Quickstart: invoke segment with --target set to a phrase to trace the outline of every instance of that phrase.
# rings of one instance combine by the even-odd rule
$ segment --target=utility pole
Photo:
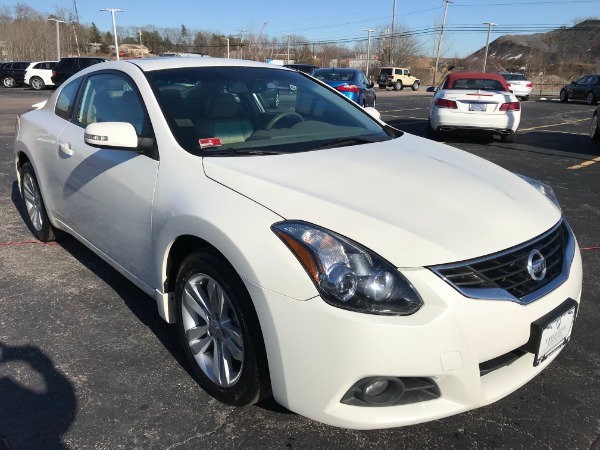
[[[392,57],[394,47],[393,43],[395,39],[394,32],[395,34],[395,27],[396,5],[396,0],[394,0],[393,5],[393,12],[391,28],[390,51],[389,58],[389,62],[390,66],[393,66],[393,55]]]
[[[485,54],[483,66],[483,72],[487,71],[486,70],[486,66],[487,62],[489,45],[491,30],[492,26],[496,26],[497,24],[496,23],[488,22],[484,22],[483,24],[488,26],[488,32],[487,37]]]
[[[141,58],[144,58],[143,44],[142,41],[142,30],[140,29],[137,31],[139,32],[139,36],[140,48]]]
[[[58,19],[50,18],[46,20],[49,21],[55,21],[56,25],[56,35],[57,55],[57,60],[61,60],[60,41],[59,23],[65,23],[67,22]]]
[[[436,82],[436,78],[439,66],[440,53],[443,39],[443,35],[445,27],[446,20],[448,7],[449,3],[453,3],[449,0],[444,0],[446,4],[445,5],[444,15],[437,48],[437,52],[435,70],[433,76],[433,85],[435,86]]]
[[[369,76],[369,72],[370,54],[371,32],[375,32],[375,30],[369,29],[363,29],[363,31],[367,31],[368,35],[367,55],[366,72],[367,79]]]
[[[247,31],[248,30],[242,29],[238,29],[238,30],[240,33],[240,59],[243,59],[243,49],[242,45],[243,39],[243,33]]]
[[[287,60],[286,64],[290,64],[290,34],[287,34]]]
[[[115,19],[115,12],[124,12],[123,10],[119,9],[100,9],[100,11],[104,11],[111,12],[113,28],[115,44],[115,50],[117,62],[120,59],[119,56],[118,40]]]

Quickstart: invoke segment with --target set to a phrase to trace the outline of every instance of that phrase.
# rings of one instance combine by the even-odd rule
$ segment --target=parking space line
[[[587,167],[594,164],[599,163],[600,163],[600,157],[597,157],[590,160],[585,161],[577,165],[573,166],[567,168],[567,170],[576,170]]]
[[[528,131],[540,129],[545,128],[567,125],[574,123],[585,121],[589,121],[590,119],[588,118],[584,118],[586,119],[571,120],[571,121],[555,124],[544,125],[536,127],[524,128],[518,130],[520,131]]]

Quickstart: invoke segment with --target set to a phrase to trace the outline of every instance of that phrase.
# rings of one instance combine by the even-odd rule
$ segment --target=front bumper
[[[466,298],[429,270],[424,268],[402,271],[424,299],[425,305],[415,315],[387,317],[356,313],[332,307],[317,297],[307,301],[295,301],[246,282],[257,309],[266,344],[274,397],[282,405],[299,414],[335,426],[358,429],[388,428],[419,423],[446,417],[491,403],[513,392],[547,367],[559,351],[534,368],[534,354],[527,353],[510,364],[481,376],[481,364],[521,347],[529,341],[531,324],[570,298],[579,302],[582,282],[581,258],[576,248],[568,279],[554,291],[526,306],[507,301],[478,300]],[[340,402],[346,392],[359,380],[373,376],[406,377],[426,377],[436,382],[441,394],[440,398],[406,405],[378,407],[348,405]]]

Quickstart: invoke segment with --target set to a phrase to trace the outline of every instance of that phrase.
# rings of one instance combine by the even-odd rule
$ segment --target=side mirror
[[[134,127],[130,123],[120,122],[101,122],[97,123],[92,123],[86,126],[85,130],[84,139],[85,143],[91,146],[103,148],[108,147],[112,148],[133,149],[138,149],[138,138]]]
[[[428,88],[427,86],[426,92],[435,92],[438,90],[434,87],[436,86],[429,86]]]
[[[381,114],[378,110],[373,107],[365,107],[364,110],[372,117],[379,121],[381,120]]]

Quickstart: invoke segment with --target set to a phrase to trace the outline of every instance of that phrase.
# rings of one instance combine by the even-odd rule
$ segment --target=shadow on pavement
[[[58,371],[49,357],[37,347],[29,345],[21,346],[9,346],[0,341],[0,450],[33,449],[46,449],[51,450],[68,448],[62,443],[62,437],[72,425],[76,416],[77,408],[77,401],[74,388],[65,375]]]

